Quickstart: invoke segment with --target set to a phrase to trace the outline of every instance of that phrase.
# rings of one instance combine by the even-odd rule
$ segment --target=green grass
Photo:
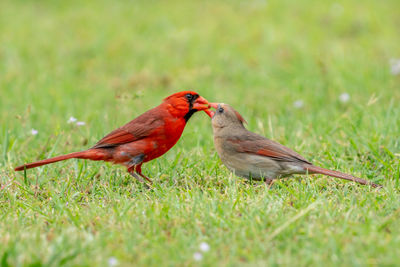
[[[399,264],[400,232],[400,75],[391,75],[389,59],[400,58],[400,1],[384,1],[169,1],[40,1],[4,0],[0,5],[0,266],[108,265],[113,256],[121,266],[138,265],[260,266],[271,265],[303,266],[374,265],[394,266]],[[211,124],[204,113],[193,115],[179,143],[164,156],[144,165],[144,173],[155,179],[154,189],[148,190],[129,176],[123,168],[105,163],[71,160],[27,171],[26,175],[13,172],[13,166],[89,147],[107,133],[159,103],[167,95],[185,89],[193,89],[209,100],[229,103],[242,113],[249,123],[248,128],[293,148],[317,165],[350,173],[384,185],[382,191],[323,176],[296,177],[279,181],[270,189],[262,183],[252,184],[232,175],[220,162],[213,146]],[[201,242],[207,242],[211,247],[200,262],[193,259]],[[80,128],[66,123],[71,115],[87,123]],[[351,95],[347,103],[339,102],[342,92]],[[295,108],[293,103],[298,100],[305,102],[303,108]],[[38,135],[31,135],[31,128],[38,130]]]

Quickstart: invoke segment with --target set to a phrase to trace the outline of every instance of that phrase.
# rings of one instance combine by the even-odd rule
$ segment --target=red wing
[[[117,146],[123,144],[129,143],[149,136],[158,130],[164,125],[164,121],[159,114],[158,110],[153,109],[144,113],[130,122],[123,126],[113,131],[109,134],[102,138],[93,148],[108,148]]]
[[[132,142],[138,139],[137,137],[136,137],[131,133],[120,128],[113,131],[109,134],[102,138],[93,148],[101,148],[112,147],[118,145],[127,143]]]
[[[251,133],[251,135],[244,136],[244,140],[236,138],[237,139],[229,139],[227,140],[234,148],[237,152],[248,153],[269,157],[273,158],[279,161],[287,161],[291,162],[296,161],[300,161],[306,163],[310,163],[300,155],[292,150],[276,142],[255,134]]]

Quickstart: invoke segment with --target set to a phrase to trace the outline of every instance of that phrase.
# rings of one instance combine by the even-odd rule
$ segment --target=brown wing
[[[138,117],[121,127],[113,131],[104,137],[92,147],[94,148],[111,148],[119,145],[128,143],[136,141],[144,138],[149,136],[155,132],[158,132],[158,129],[164,125],[164,120],[157,108],[154,108],[144,113]]]
[[[312,164],[300,155],[292,150],[276,142],[254,133],[249,131],[248,130],[246,134],[234,137],[227,140],[234,149],[238,152],[250,153],[273,158],[274,160],[283,161],[294,162],[298,161],[310,164]]]

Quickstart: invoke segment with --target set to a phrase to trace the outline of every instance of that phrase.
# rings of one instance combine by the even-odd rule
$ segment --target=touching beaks
[[[204,110],[204,111],[211,119],[214,115],[215,113],[216,112],[209,109]]]
[[[208,109],[206,110],[204,110],[207,115],[211,118],[215,115],[215,111]],[[220,103],[208,103],[209,105],[209,109],[210,107],[212,108],[217,109],[219,104]]]
[[[209,103],[209,106],[215,109],[217,109],[219,104],[221,103]]]
[[[206,110],[210,108],[210,106],[207,100],[200,96],[200,97],[197,98],[193,104],[193,109],[195,109],[199,111],[204,110]]]

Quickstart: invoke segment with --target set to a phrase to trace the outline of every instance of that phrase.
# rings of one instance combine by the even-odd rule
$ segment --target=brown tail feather
[[[322,174],[342,179],[356,182],[365,185],[369,185],[373,187],[382,187],[382,186],[363,179],[347,174],[336,171],[326,169],[316,166],[312,165],[308,165],[304,167],[307,169],[309,173],[314,174]]]
[[[36,167],[52,163],[69,159],[74,158],[89,159],[98,160],[102,160],[101,155],[99,155],[98,151],[89,150],[85,150],[87,151],[76,152],[47,159],[19,166],[14,169],[16,171],[21,171],[25,169],[35,168]]]

